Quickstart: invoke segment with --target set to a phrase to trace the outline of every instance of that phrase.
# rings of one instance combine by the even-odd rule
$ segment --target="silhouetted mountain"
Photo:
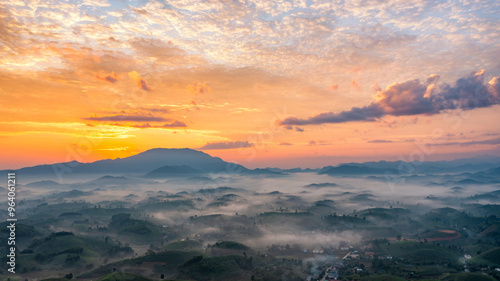
[[[203,152],[185,148],[183,149],[174,149],[156,148],[125,158],[110,159],[102,160],[90,163],[81,163],[76,161],[49,165],[42,165],[15,170],[21,178],[27,178],[31,176],[41,179],[61,179],[61,177],[68,177],[91,174],[103,174],[114,175],[131,174],[142,175],[164,166],[188,166],[199,171],[209,173],[217,173],[240,174],[249,170],[240,165],[226,162],[217,157],[213,157]],[[12,171],[6,170],[2,172]]]
[[[497,177],[500,177],[500,167],[495,167],[497,168],[493,168],[486,171],[484,171],[484,174]]]
[[[339,185],[335,183],[313,183],[311,184],[306,185],[303,187],[312,188],[317,188],[332,187],[336,187]]]
[[[394,169],[382,169],[358,166],[348,165],[343,165],[335,167],[330,166],[322,168],[318,173],[319,174],[336,175],[340,176],[345,175],[358,175],[379,174],[384,174],[387,172],[394,174],[396,174],[398,171]]]
[[[27,184],[25,185],[28,187],[41,187],[45,188],[54,187],[58,187],[62,185],[57,182],[49,180],[44,180],[42,181],[38,181]]]
[[[308,168],[304,169],[300,168],[284,169],[283,169],[275,167],[273,168],[266,168],[266,169],[274,172],[289,173],[304,173],[313,172],[317,172],[321,169],[312,169]]]
[[[474,180],[488,182],[487,177],[496,177],[499,173],[500,157],[492,156],[486,156],[448,161],[412,162],[396,161],[392,162],[386,161],[342,164],[336,167],[328,166],[321,169],[287,169],[271,168],[250,170],[240,165],[226,162],[217,157],[213,157],[203,152],[190,149],[175,149],[155,148],[129,157],[96,161],[91,163],[70,162],[22,168],[17,170],[20,181],[39,180],[59,180],[85,178],[89,175],[143,175],[165,166],[186,166],[200,172],[187,172],[186,168],[178,172],[182,174],[208,174],[219,173],[223,175],[239,174],[250,175],[281,176],[289,173],[316,172],[320,174],[337,175],[382,175],[386,173],[402,176],[414,174],[438,174],[451,173],[455,174],[465,172],[477,173],[483,172],[475,176]],[[13,170],[3,170],[4,173]],[[168,170],[163,172],[168,174]],[[173,170],[169,173],[174,174]]]
[[[397,170],[397,174],[401,175],[408,174],[433,174],[452,173],[473,172],[477,172],[496,167],[500,164],[500,157],[494,156],[487,155],[483,156],[479,156],[471,158],[465,158],[447,161],[428,161],[424,162],[418,161],[409,162],[401,161],[382,161],[358,163],[349,163],[341,164],[340,166],[344,165],[380,169],[392,169]]]
[[[180,177],[184,177],[189,176],[189,177],[202,173],[198,170],[197,170],[185,165],[179,166],[171,166],[167,165],[162,167],[161,167],[152,171],[148,173],[143,177],[148,178],[159,178]]]
[[[100,185],[134,185],[141,184],[145,183],[144,180],[140,180],[128,178],[129,177],[119,176],[114,176],[106,175],[94,180],[89,181],[84,184],[87,185],[95,185],[93,186]]]
[[[245,171],[244,174],[249,175],[260,175],[277,176],[286,175],[285,173],[273,171],[272,170],[268,168],[264,169],[256,168],[258,169],[249,170]]]

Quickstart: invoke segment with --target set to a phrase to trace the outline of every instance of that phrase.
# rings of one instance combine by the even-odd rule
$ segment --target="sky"
[[[73,1],[3,0],[0,6],[0,168],[13,168],[70,161],[89,162],[107,158],[127,157],[152,148],[193,148],[248,167],[318,167],[345,162],[384,160],[445,160],[482,155],[500,155],[500,1],[388,1],[384,0],[324,1],[193,1],[183,0],[167,1],[77,0]]]

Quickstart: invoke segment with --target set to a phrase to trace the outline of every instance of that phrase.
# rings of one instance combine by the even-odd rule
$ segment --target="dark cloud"
[[[158,113],[169,113],[170,111],[169,109],[162,107],[139,107],[138,110],[151,112]]]
[[[118,79],[118,75],[114,72],[109,73],[111,74],[100,73],[95,75],[98,79],[113,83],[115,83]]]
[[[143,90],[148,91],[152,91],[152,89],[140,75],[135,71],[132,71],[128,73],[130,78],[135,81],[136,84]]]
[[[382,140],[379,139],[375,140],[371,140],[367,142],[369,143],[391,143],[394,141],[388,140]]]
[[[146,91],[152,91],[152,88],[148,85],[144,79],[141,79],[137,81],[138,86],[142,89]]]
[[[140,125],[135,125],[131,127],[140,128],[172,128],[187,127],[187,125],[183,122],[175,120],[173,122],[167,123],[163,125],[151,125],[148,123],[147,123]]]
[[[459,142],[454,142],[442,143],[439,145],[452,146],[456,146],[454,145],[461,146],[480,145],[496,145],[500,144],[500,138],[493,138],[495,139],[490,139],[478,141]]]
[[[188,127],[187,126],[184,122],[179,121],[175,120],[177,121],[174,121],[170,123],[165,124],[162,126],[160,127],[167,128],[184,127]]]
[[[334,123],[340,123],[352,121],[372,121],[385,115],[382,110],[375,105],[371,105],[360,108],[355,107],[348,111],[344,111],[339,113],[328,112],[319,114],[310,118],[306,119],[301,119],[294,117],[290,117],[280,122],[280,124],[285,125],[309,125],[313,124]]]
[[[329,145],[332,144],[326,141],[319,141],[311,140],[310,142],[309,140],[308,146],[316,146],[325,145]]]
[[[377,93],[375,101],[364,107],[354,107],[349,110],[338,113],[330,112],[322,113],[312,117],[304,119],[293,117],[286,118],[279,123],[288,127],[292,125],[308,125],[330,123],[340,123],[354,121],[373,121],[386,115],[399,116],[426,114],[437,114],[444,110],[460,109],[465,110],[471,110],[477,108],[488,107],[496,104],[500,104],[500,77],[495,77],[486,84],[484,82],[485,74],[483,69],[482,71],[474,72],[468,76],[457,80],[454,86],[446,84],[439,87],[434,84],[439,79],[439,75],[431,75],[425,83],[421,83],[418,79],[405,82],[392,84],[385,89]]]
[[[208,143],[198,149],[203,150],[210,150],[229,149],[240,148],[251,147],[255,145],[246,141],[242,142],[243,141],[236,141],[234,142],[214,142]]]
[[[297,126],[295,127],[289,125],[284,127],[286,130],[294,130],[298,132],[304,132],[304,129],[302,128]]]
[[[278,145],[285,146],[289,146],[294,144],[286,142],[282,142]]]
[[[87,118],[83,118],[84,120],[101,121],[113,121],[117,122],[121,121],[138,122],[160,122],[169,121],[169,120],[162,117],[148,116],[144,116],[122,115],[115,115],[113,116],[107,116],[99,117],[95,116]]]

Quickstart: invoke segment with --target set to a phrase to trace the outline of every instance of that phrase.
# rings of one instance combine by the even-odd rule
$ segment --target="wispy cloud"
[[[174,128],[187,127],[187,125],[185,123],[180,121],[175,120],[169,123],[166,123],[162,125],[151,125],[148,123],[147,123],[140,125],[133,125],[130,127],[139,128]]]
[[[85,120],[96,121],[107,121],[120,122],[120,121],[127,122],[125,121],[134,122],[159,122],[166,121],[168,120],[162,117],[148,116],[144,116],[122,115],[115,115],[113,116],[105,116],[101,117],[95,116],[86,118],[82,118]]]
[[[201,94],[205,94],[211,92],[212,88],[205,83],[207,82],[196,82],[196,83],[188,85],[186,88],[188,91],[196,95]]]
[[[377,140],[371,140],[367,142],[369,143],[390,143],[394,142],[390,140],[376,139]]]
[[[500,143],[500,138],[493,138],[495,139],[490,139],[477,141],[473,141],[457,142],[452,142],[438,143],[438,145],[451,146],[463,146],[482,145],[499,145]]]
[[[255,145],[246,141],[238,141],[230,142],[232,141],[228,141],[224,142],[214,142],[208,143],[198,149],[203,150],[218,150],[227,149],[244,148],[251,147]]]

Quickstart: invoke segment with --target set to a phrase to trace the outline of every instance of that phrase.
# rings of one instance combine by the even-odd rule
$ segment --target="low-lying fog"
[[[85,182],[60,183],[41,181],[23,185],[18,187],[19,216],[27,220],[35,213],[53,205],[58,207],[50,211],[56,219],[63,213],[76,212],[81,217],[95,222],[87,228],[69,229],[74,232],[89,235],[103,235],[92,231],[93,227],[107,226],[115,213],[131,213],[133,218],[150,222],[162,231],[166,229],[171,231],[152,243],[161,243],[183,238],[197,239],[207,244],[222,240],[233,240],[241,242],[255,249],[264,248],[273,244],[299,244],[310,249],[319,246],[337,245],[343,241],[354,243],[364,239],[368,229],[380,228],[380,237],[390,237],[392,233],[381,228],[405,229],[407,233],[418,233],[418,223],[411,220],[436,208],[450,207],[460,211],[472,203],[491,203],[487,195],[473,200],[471,196],[488,193],[500,189],[499,184],[467,185],[456,186],[453,175],[388,178],[383,176],[361,177],[336,177],[311,173],[297,173],[270,177],[254,176],[215,176],[199,178],[177,178],[161,180],[114,176],[105,176]],[[69,223],[57,219],[46,226],[53,230],[67,230]],[[93,208],[109,210],[107,217],[84,212]],[[384,208],[389,215],[379,216],[366,209]],[[141,246],[134,249],[145,251]]]

